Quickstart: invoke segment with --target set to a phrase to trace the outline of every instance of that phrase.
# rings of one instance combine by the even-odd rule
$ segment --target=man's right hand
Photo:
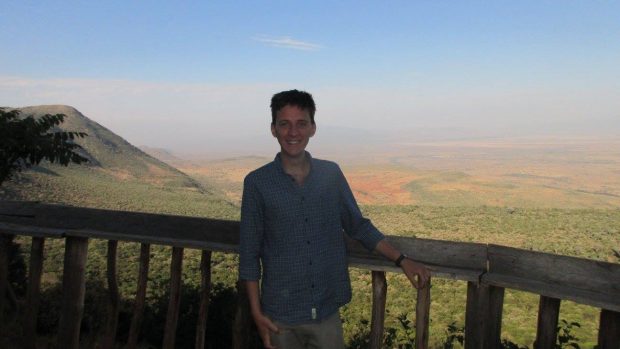
[[[262,340],[263,344],[266,349],[276,349],[271,343],[271,332],[278,333],[279,331],[278,327],[267,317],[262,314],[257,314],[253,316],[255,323],[257,327],[258,334],[259,334]]]

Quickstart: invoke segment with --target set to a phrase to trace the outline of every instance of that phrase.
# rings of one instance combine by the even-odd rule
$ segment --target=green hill
[[[0,189],[0,199],[31,200],[101,208],[224,218],[237,218],[238,209],[214,189],[199,183],[179,170],[147,154],[103,126],[88,118],[72,107],[60,105],[49,105],[22,108],[22,116],[62,113],[66,115],[65,122],[60,126],[64,130],[85,132],[90,136],[76,141],[84,148],[83,155],[90,160],[88,164],[65,167],[47,163],[34,167],[19,174]]]

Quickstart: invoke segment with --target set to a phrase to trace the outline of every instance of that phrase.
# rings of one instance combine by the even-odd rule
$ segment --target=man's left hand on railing
[[[414,261],[406,256],[401,262],[401,267],[413,286],[417,289],[421,289],[425,287],[430,286],[428,284],[430,277],[430,272],[426,266],[420,263]]]
[[[402,269],[412,284],[417,289],[421,289],[427,286],[430,278],[430,270],[423,264],[415,261],[400,252],[385,239],[384,239],[379,242],[375,248],[375,250],[393,262]]]

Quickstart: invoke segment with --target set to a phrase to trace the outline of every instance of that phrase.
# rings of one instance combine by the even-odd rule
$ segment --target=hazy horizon
[[[0,105],[16,107],[65,103],[136,145],[165,148],[180,154],[205,149],[215,153],[252,154],[253,149],[271,153],[278,148],[269,133],[269,99],[274,92],[294,88],[311,91],[317,103],[318,132],[310,147],[329,148],[363,145],[390,146],[394,142],[455,138],[542,136],[609,137],[620,135],[620,40],[620,3],[606,2],[549,3],[534,1],[492,3],[475,1],[453,3],[421,2],[383,3],[348,1],[343,2],[281,3],[269,2],[238,4],[193,2],[150,6],[140,3],[112,2],[90,4],[9,2],[0,5],[0,40],[7,52],[0,57]]]

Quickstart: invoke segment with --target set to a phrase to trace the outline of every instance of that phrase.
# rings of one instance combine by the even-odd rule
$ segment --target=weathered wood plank
[[[50,228],[46,227],[30,226],[25,224],[20,224],[3,222],[2,220],[4,217],[0,216],[0,231],[7,233],[18,235],[22,235],[36,237],[59,238],[63,238],[64,236],[65,230],[63,229]]]
[[[503,287],[532,292],[553,298],[564,299],[601,308],[620,312],[620,264],[616,264],[573,257],[561,256],[494,245],[489,245],[489,273],[483,275],[482,280],[486,283]]]
[[[463,269],[433,265],[427,265],[432,275],[436,277],[443,278],[467,281],[472,281],[477,282],[480,278],[484,271],[484,270]],[[386,262],[375,259],[369,259],[359,255],[358,257],[350,256],[348,257],[349,267],[362,269],[387,272],[402,273],[402,269],[395,266],[392,261],[391,264],[383,264]]]
[[[387,292],[387,281],[385,272],[377,271],[372,271],[372,304],[371,327],[369,346],[372,349],[378,349],[382,348],[384,330],[385,308]]]
[[[428,349],[429,331],[430,309],[431,298],[430,300],[431,279],[429,276],[428,284],[423,288],[418,290],[416,304],[416,334],[415,349]]]
[[[29,217],[33,217],[35,214],[35,208],[40,202],[34,201],[24,201],[4,200],[0,200],[0,216]]]
[[[573,300],[573,301],[620,312],[620,264],[616,264],[573,257],[563,256],[493,245],[489,245],[489,273],[483,276],[483,281],[500,286],[535,292],[542,295],[554,298]]]
[[[604,309],[600,313],[600,322],[598,338],[598,349],[620,349],[620,312],[616,312]]]
[[[557,337],[557,329],[559,317],[560,305],[560,299],[550,298],[551,297],[540,296],[538,318],[536,339],[534,345],[534,349],[554,349]]]
[[[70,237],[66,239],[63,275],[63,291],[57,343],[59,348],[77,349],[79,345],[80,328],[84,306],[85,286],[85,269],[87,257],[88,245],[88,239],[79,237]]]
[[[210,301],[211,281],[211,258],[212,254],[211,251],[202,250],[201,263],[200,267],[201,273],[201,284],[200,301],[196,331],[195,349],[203,349],[205,345],[207,325],[208,310]]]
[[[197,248],[201,246],[200,241],[212,241],[220,244],[236,246],[239,241],[239,222],[231,221],[181,216],[107,210],[45,204],[31,204],[31,216],[12,216],[8,215],[0,216],[0,222],[27,225],[49,229],[62,229],[76,236],[83,236],[111,240],[128,240],[163,244],[184,247],[175,243],[179,241],[195,242]],[[5,212],[10,215],[9,204],[5,204]],[[23,210],[17,203],[16,210]]]
[[[464,242],[458,242],[395,236],[387,236],[388,241],[413,259],[430,266],[441,266],[447,268],[479,270],[486,270],[487,246],[484,244]],[[393,262],[389,261],[376,252],[369,254],[365,247],[357,241],[347,238],[348,251],[351,258],[361,257],[367,260],[372,260],[377,261],[377,265],[393,266]]]
[[[107,272],[108,294],[107,316],[103,341],[102,346],[103,349],[113,349],[115,345],[117,328],[118,323],[119,305],[120,300],[117,281],[117,253],[118,241],[114,240],[108,240],[107,263]]]
[[[175,346],[176,332],[180,305],[181,287],[182,268],[183,248],[177,247],[173,247],[172,254],[170,282],[170,295],[164,331],[164,337],[162,347],[164,349],[173,349]]]
[[[27,295],[26,296],[26,305],[23,320],[23,339],[24,347],[28,349],[36,349],[37,327],[37,323],[39,307],[40,290],[44,253],[44,247],[45,239],[41,237],[32,237],[29,267]]]
[[[141,248],[139,262],[138,282],[137,287],[136,295],[134,303],[132,318],[126,349],[132,349],[136,348],[138,337],[141,329],[144,311],[145,300],[147,287],[148,275],[150,260],[150,244],[142,243]]]

